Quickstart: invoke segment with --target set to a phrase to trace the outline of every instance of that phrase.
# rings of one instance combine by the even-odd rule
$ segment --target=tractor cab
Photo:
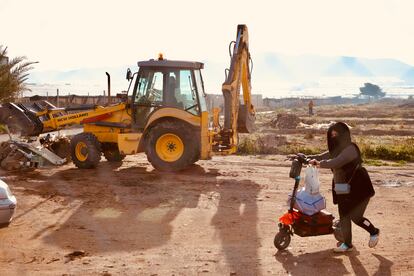
[[[205,65],[199,62],[181,61],[166,60],[161,57],[157,60],[152,60],[138,62],[139,70],[137,75],[132,81],[133,88],[132,99],[132,111],[134,124],[136,128],[144,128],[149,114],[158,109],[168,107],[183,110],[195,116],[200,116],[201,112],[206,111],[205,95],[201,70]]]

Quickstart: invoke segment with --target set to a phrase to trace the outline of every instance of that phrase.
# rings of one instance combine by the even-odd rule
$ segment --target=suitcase
[[[334,216],[330,213],[324,210],[323,210],[311,216],[305,215],[307,214],[302,214],[300,218],[294,222],[293,227],[294,233],[302,237],[324,235],[333,233],[333,227]]]

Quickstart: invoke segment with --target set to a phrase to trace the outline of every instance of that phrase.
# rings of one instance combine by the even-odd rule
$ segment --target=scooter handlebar
[[[311,160],[311,158],[308,158],[305,154],[301,153],[297,153],[299,154],[289,155],[288,155],[286,160],[292,161],[294,160],[298,160],[301,164],[308,165]]]

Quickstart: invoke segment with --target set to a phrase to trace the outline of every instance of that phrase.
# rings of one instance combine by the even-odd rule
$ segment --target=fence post
[[[57,107],[59,107],[59,89],[57,89],[57,93],[56,102]]]

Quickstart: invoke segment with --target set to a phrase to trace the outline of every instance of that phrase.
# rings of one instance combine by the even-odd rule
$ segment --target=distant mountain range
[[[323,78],[333,78],[337,77],[346,78],[363,78],[369,81],[378,77],[384,77],[398,80],[399,85],[414,85],[414,66],[402,62],[394,59],[373,59],[343,56],[329,57],[308,54],[304,55],[292,56],[273,53],[267,53],[256,56],[252,52],[253,62],[254,62],[253,73],[254,86],[261,91],[274,89],[274,83],[279,82],[294,84],[316,83]],[[70,84],[88,83],[99,84],[100,87],[106,87],[106,80],[105,71],[109,72],[112,77],[112,83],[115,88],[119,90],[123,90],[127,88],[128,84],[125,79],[125,74],[128,67],[133,71],[137,70],[136,62],[135,64],[118,67],[86,68],[75,69],[67,71],[33,71],[30,75],[29,82],[39,84],[65,83]],[[207,89],[207,92],[219,93],[221,89],[221,85],[224,80],[224,69],[230,65],[228,60],[218,62],[216,61],[204,60],[205,66],[203,74]]]
[[[289,56],[270,53],[258,57],[256,62],[259,73],[269,73],[283,79],[291,80],[326,77],[394,77],[406,81],[410,80],[410,72],[414,71],[414,66],[409,65],[394,59],[373,59],[343,56],[337,57],[327,57],[312,55]]]

